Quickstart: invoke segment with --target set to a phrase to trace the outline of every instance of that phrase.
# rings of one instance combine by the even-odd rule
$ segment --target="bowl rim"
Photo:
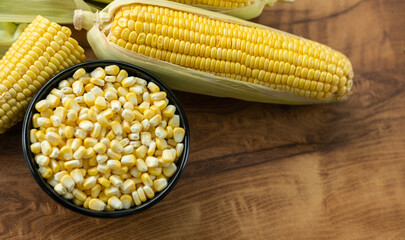
[[[151,207],[163,199],[173,188],[177,183],[186,164],[189,156],[190,140],[190,131],[186,115],[180,103],[174,94],[164,82],[149,72],[139,67],[125,62],[113,60],[94,60],[77,64],[66,69],[57,74],[44,84],[39,91],[35,94],[28,107],[23,120],[22,131],[22,144],[24,157],[33,177],[42,190],[55,201],[65,207],[73,211],[87,216],[103,218],[114,218],[128,216],[145,210]],[[125,210],[121,210],[110,212],[99,212],[77,206],[70,200],[64,199],[61,195],[57,194],[41,175],[39,172],[31,151],[29,147],[31,145],[29,135],[32,128],[32,115],[36,112],[35,105],[38,101],[44,99],[50,92],[53,88],[57,87],[59,82],[72,76],[75,71],[80,68],[85,68],[87,73],[89,69],[94,69],[101,66],[103,67],[110,65],[116,65],[123,69],[141,73],[149,78],[144,80],[151,81],[157,84],[160,88],[166,92],[170,103],[176,106],[176,110],[179,114],[180,119],[180,123],[185,130],[185,136],[183,141],[184,147],[182,155],[177,162],[181,164],[176,164],[177,170],[175,174],[169,179],[167,187],[152,198],[138,206],[135,206]]]

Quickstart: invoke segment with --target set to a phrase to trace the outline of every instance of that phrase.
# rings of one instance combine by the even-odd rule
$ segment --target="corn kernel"
[[[84,139],[83,144],[85,148],[93,147],[97,144],[97,140],[96,138],[92,138],[88,137]]]
[[[138,158],[136,161],[136,167],[137,167],[139,171],[144,172],[145,172],[149,169],[148,168],[146,164],[143,159]]]
[[[155,180],[154,179],[153,185],[155,190],[159,192],[166,188],[168,184],[166,179],[164,178],[160,178]]]
[[[93,198],[97,198],[98,197],[100,193],[102,188],[100,184],[98,184],[94,185],[91,189],[91,195]]]
[[[118,66],[116,65],[108,65],[110,66],[106,66],[104,69],[106,73],[106,74],[116,76],[119,72],[120,70]]]
[[[83,207],[87,209],[89,208],[89,203],[91,199],[94,199],[91,197],[87,197],[85,201],[83,203]]]
[[[94,104],[97,109],[104,110],[107,106],[107,102],[105,98],[101,96],[98,96],[95,101],[95,104]]]
[[[148,89],[153,93],[159,92],[160,90],[160,89],[155,83],[151,82],[149,82],[147,86]]]
[[[138,206],[142,204],[141,200],[140,199],[137,191],[133,191],[131,195],[132,195],[133,200],[135,204],[136,205]]]
[[[165,149],[164,151],[163,149],[162,157],[162,161],[168,163],[172,163],[175,159],[175,157],[169,149]]]
[[[64,175],[61,179],[60,181],[65,188],[70,192],[74,189],[75,183],[73,179],[70,175]]]
[[[100,193],[98,197],[102,202],[107,203],[108,199],[108,197],[106,196],[104,191],[100,192]]]
[[[87,196],[84,192],[76,188],[74,188],[72,192],[73,196],[80,201],[83,202],[86,200]]]
[[[140,187],[135,191],[137,191],[139,198],[142,202],[145,202],[147,200],[146,196],[142,187]]]
[[[40,166],[38,170],[39,170],[40,173],[43,178],[47,179],[51,177],[53,173],[51,169],[48,167],[46,167]]]
[[[103,211],[105,209],[106,205],[102,200],[95,198],[94,198],[89,201],[89,209],[96,211]]]
[[[86,74],[86,73],[85,69],[81,68],[77,70],[76,70],[74,74],[73,73],[73,78],[76,79],[78,79]]]
[[[98,173],[97,167],[90,167],[92,168],[88,168],[87,171],[88,175],[92,176],[96,176],[99,172]]]
[[[76,111],[77,112],[79,112],[81,108],[79,104],[73,99],[69,98],[68,100],[67,98],[63,105],[67,110],[72,109]],[[62,100],[63,102],[63,99]]]
[[[67,189],[60,183],[56,184],[54,188],[55,192],[56,192],[60,195],[63,195],[67,193]]]
[[[114,121],[111,123],[111,127],[114,133],[119,136],[122,135],[122,128],[121,124],[117,121]]]
[[[180,120],[179,115],[175,115],[169,120],[168,125],[174,128],[179,127],[180,125]]]
[[[81,184],[83,181],[83,176],[81,170],[77,169],[75,169],[71,171],[70,174],[70,175],[76,184]]]
[[[120,111],[121,107],[121,102],[117,100],[113,100],[112,102],[111,100],[111,109],[116,113],[118,113]]]
[[[96,122],[93,127],[93,129],[91,133],[90,132],[90,136],[93,138],[96,138],[100,136],[101,130],[101,125],[97,122]]]
[[[108,205],[112,207],[113,209],[120,210],[123,208],[123,205],[120,199],[117,198],[117,196],[113,196],[108,199]]]
[[[30,148],[31,152],[34,152],[32,153],[37,154],[41,152],[41,143],[37,142],[32,144],[31,144]]]
[[[112,185],[111,184],[108,179],[104,177],[100,177],[99,179],[98,177],[98,183],[100,183],[103,187],[108,188]]]
[[[79,127],[85,131],[90,131],[92,130],[94,126],[92,122],[87,120],[84,120],[79,123]]]
[[[96,161],[100,164],[101,164],[107,161],[108,160],[108,156],[103,154],[98,154],[96,157]]]
[[[120,170],[121,168],[121,162],[118,160],[108,160],[107,163],[107,167],[112,170]]]
[[[153,180],[152,182],[150,175],[148,173],[144,173],[141,175],[141,179],[144,185],[147,186],[152,186],[153,184]]]
[[[45,100],[42,100],[36,103],[38,104],[35,105],[35,109],[39,112],[42,112],[46,110],[47,109],[49,109],[50,105],[49,101],[47,99],[43,99]]]
[[[98,143],[93,147],[94,149],[98,154],[102,154],[106,152],[107,151],[107,147],[102,143],[98,142],[100,143]]]
[[[127,195],[122,195],[120,198],[121,201],[123,205],[123,209],[128,209],[134,205],[134,204],[133,200],[131,196],[126,194]]]
[[[51,120],[49,118],[43,117],[39,117],[37,120],[37,125],[41,128],[47,128],[51,126]]]
[[[69,139],[68,144],[70,141],[70,146],[74,152],[75,151],[82,145],[82,140],[77,138],[73,139]]]
[[[117,153],[121,153],[123,150],[123,148],[118,140],[113,140],[110,142],[110,146],[111,150]]]
[[[169,166],[165,167],[163,167],[163,174],[167,177],[172,177],[177,170],[177,166],[173,163],[170,163]]]
[[[165,99],[167,95],[166,92],[161,91],[159,92],[155,92],[151,94],[150,95],[152,101],[156,101]]]
[[[94,176],[91,176],[87,178],[83,181],[82,186],[83,184],[83,189],[90,189],[95,185],[97,180]]]
[[[50,155],[52,152],[52,148],[50,144],[47,140],[43,140],[45,141],[42,141],[40,145],[41,145],[41,150],[42,154],[46,155]]]
[[[120,196],[121,192],[120,194],[119,188],[112,186],[108,187],[110,188],[106,188],[105,187],[104,192],[107,197],[115,196],[113,195],[117,196]]]
[[[106,73],[104,69],[100,67],[97,67],[97,68],[93,70],[90,74],[92,78],[104,78],[106,75]]]
[[[82,166],[82,162],[81,164],[80,160],[74,159],[76,160],[72,160],[66,161],[64,163],[64,168],[66,169],[70,169],[77,168]]]
[[[123,183],[120,177],[116,175],[112,175],[109,177],[109,181],[113,184],[112,185],[116,187],[120,187],[122,184]]]
[[[165,117],[166,117],[170,118],[174,116],[176,109],[177,108],[173,105],[169,105],[162,111],[162,115]]]
[[[84,91],[84,87],[83,82],[79,81],[74,81],[72,85],[72,89],[73,93],[77,96],[79,96],[83,95]]]
[[[72,138],[74,135],[74,128],[71,126],[66,126],[64,129],[64,136],[67,138]]]
[[[48,165],[50,162],[50,158],[47,156],[39,154],[40,155],[36,155],[35,158],[36,163],[40,166],[44,167],[48,166]]]
[[[130,87],[136,83],[136,81],[135,77],[131,77],[133,76],[129,77],[128,77],[124,79],[121,81],[121,85],[124,87]]]
[[[147,198],[152,199],[155,195],[155,194],[152,188],[148,185],[142,187],[144,192],[147,197]]]

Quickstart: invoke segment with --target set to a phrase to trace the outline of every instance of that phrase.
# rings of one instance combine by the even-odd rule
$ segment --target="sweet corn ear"
[[[17,123],[22,120],[29,103],[37,91],[53,76],[64,69],[84,61],[85,57],[83,48],[78,45],[77,41],[70,37],[71,33],[70,29],[49,21],[41,16],[38,16],[23,32],[13,44],[0,61],[0,134]]]
[[[129,1],[125,0],[116,0],[95,16],[93,13],[76,11],[75,18],[75,26],[90,29],[87,36],[90,44],[99,59],[113,59],[130,62],[146,69],[158,76],[173,89],[222,97],[230,97],[253,101],[292,104],[301,104],[324,103],[344,99],[350,92],[353,82],[353,72],[351,64],[347,57],[325,45],[261,25],[249,22],[229,16],[171,2],[151,0],[146,4],[140,0]],[[93,27],[94,19],[98,20]]]
[[[269,6],[269,7],[273,6],[277,2],[292,2],[295,0],[209,0],[211,1],[205,0],[169,0],[171,1],[184,4],[192,5],[196,7],[203,8],[212,11],[218,12],[237,17],[242,19],[246,19],[246,20],[254,18],[261,14],[265,6]]]
[[[168,0],[170,1],[188,5],[221,13],[237,17],[248,20],[258,16],[261,14],[265,6],[271,7],[277,2],[286,2],[291,3],[295,0]],[[114,0],[95,0],[102,3],[110,3]]]

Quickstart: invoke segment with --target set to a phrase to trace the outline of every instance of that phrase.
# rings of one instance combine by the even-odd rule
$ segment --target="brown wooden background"
[[[405,2],[401,0],[298,0],[293,4],[277,4],[271,9],[267,9],[255,21],[324,43],[347,54],[351,58],[355,72],[354,92],[348,101],[336,104],[309,106],[289,106],[254,103],[176,92],[188,115],[191,131],[191,152],[188,164],[179,183],[164,200],[143,213],[120,219],[98,219],[79,215],[59,206],[41,190],[31,176],[23,158],[19,125],[0,137],[0,239],[372,239],[405,239],[405,43]],[[90,49],[87,49],[88,60],[95,59]],[[84,40],[84,33],[75,33],[80,39]]]

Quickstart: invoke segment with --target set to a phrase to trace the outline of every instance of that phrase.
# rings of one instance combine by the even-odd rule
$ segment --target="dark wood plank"
[[[355,72],[354,92],[347,101],[334,104],[310,106],[290,106],[255,103],[176,92],[186,111],[191,127],[191,151],[188,164],[179,183],[165,199],[150,209],[137,215],[119,219],[97,219],[79,215],[59,206],[39,188],[29,173],[22,154],[20,124],[0,137],[0,239],[108,239],[128,238],[163,239],[405,239],[405,122],[404,59],[405,33],[401,30],[405,24],[405,1],[358,0],[348,1],[300,0],[293,4],[277,4],[271,9],[267,9],[254,21],[324,43],[345,53],[352,61]],[[86,45],[83,32],[75,32],[81,43]],[[96,59],[91,50],[86,49],[88,60]]]

